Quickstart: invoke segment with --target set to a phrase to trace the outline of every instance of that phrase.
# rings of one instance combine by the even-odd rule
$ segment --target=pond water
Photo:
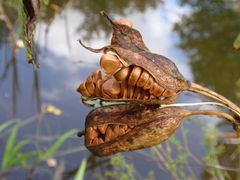
[[[47,115],[41,123],[40,138],[56,136],[74,128],[84,130],[85,115],[92,109],[81,104],[80,95],[75,91],[79,84],[96,69],[99,67],[99,59],[101,55],[92,53],[81,47],[77,40],[82,39],[84,43],[92,47],[102,47],[110,42],[111,28],[98,13],[103,9],[115,18],[127,18],[134,22],[134,27],[140,31],[146,44],[152,51],[170,58],[177,66],[186,79],[197,82],[218,92],[233,101],[239,103],[236,94],[239,90],[236,83],[240,76],[240,53],[232,50],[232,44],[240,28],[240,14],[233,5],[224,1],[215,2],[182,0],[180,5],[178,0],[168,1],[153,0],[147,1],[111,1],[84,1],[78,2],[68,1],[50,1],[53,5],[44,9],[43,18],[37,27],[35,39],[40,67],[39,71],[34,71],[31,65],[26,64],[24,49],[20,49],[17,53],[16,62],[12,61],[10,45],[2,43],[0,47],[0,75],[5,74],[0,82],[0,111],[1,123],[15,116],[23,121],[39,112],[41,106],[50,104],[62,110],[62,116]],[[83,138],[72,138],[65,142],[61,150],[76,150],[76,153],[69,153],[57,156],[57,163],[64,162],[66,175],[72,176],[84,157],[89,157],[89,165],[85,177],[91,179],[98,178],[93,173],[100,173],[107,168],[112,168],[109,164],[110,158],[94,158],[83,146],[84,142]],[[149,171],[153,170],[156,178],[166,179],[171,178],[170,173],[160,170],[156,162],[145,154],[150,150],[143,150],[129,153],[123,153],[129,163],[133,163],[139,172],[139,179],[146,177]],[[201,142],[203,137],[199,122],[193,121],[183,126],[189,130],[188,137],[190,150],[201,160],[206,152]],[[34,140],[40,123],[33,123],[21,129],[19,133],[19,139],[26,138]],[[42,164],[42,170],[37,171],[34,179],[51,178],[54,170],[46,168],[46,164]],[[178,102],[194,102],[201,101],[200,97],[186,92],[179,98]],[[202,168],[196,164],[192,165],[194,171],[199,178],[208,177]],[[216,125],[216,118],[209,118],[199,117],[196,119],[203,119],[203,123],[207,125]],[[20,171],[10,174],[8,178],[26,177],[26,171]],[[52,141],[39,140],[42,145],[50,146]],[[179,129],[176,136],[181,140],[181,134]],[[8,62],[12,62],[8,70],[5,66]],[[230,132],[232,127],[227,126]],[[1,152],[4,147],[0,146]]]

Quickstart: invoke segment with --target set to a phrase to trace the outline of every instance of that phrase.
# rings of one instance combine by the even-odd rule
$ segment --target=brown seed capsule
[[[151,106],[145,106],[134,104],[130,104],[128,105],[120,105],[104,107],[96,109],[89,114],[86,121],[86,125],[93,124],[97,122],[101,123],[110,124],[120,123],[125,124],[125,126],[121,125],[118,127],[115,125],[109,125],[106,131],[105,142],[110,141],[111,139],[111,143],[105,143],[100,145],[96,145],[86,144],[87,148],[93,153],[98,156],[103,156],[112,154],[123,151],[130,151],[144,148],[153,146],[163,142],[171,136],[180,125],[184,117],[190,115],[189,111],[183,109],[179,107],[174,107],[164,108],[160,107],[158,108]]]

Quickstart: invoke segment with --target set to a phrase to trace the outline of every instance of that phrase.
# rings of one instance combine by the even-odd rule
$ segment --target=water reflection
[[[240,67],[240,53],[234,52],[232,46],[234,39],[238,33],[240,28],[240,22],[239,24],[240,15],[237,8],[237,1],[227,1],[223,0],[215,1],[210,3],[206,0],[179,0],[183,5],[187,5],[191,7],[192,13],[189,14],[182,17],[182,21],[175,25],[175,29],[181,39],[179,46],[182,49],[187,52],[194,75],[195,81],[211,88],[231,99],[236,101],[235,95],[237,90],[236,87],[236,82],[240,76],[239,65]]]
[[[185,16],[182,22],[179,23],[176,29],[181,38],[180,40],[171,32],[172,24],[178,20],[180,11],[184,11],[184,8],[177,7],[175,3],[170,5],[165,9],[161,8],[163,4],[163,0],[149,0],[139,1],[135,0],[129,1],[123,0],[109,1],[105,0],[101,1],[89,1],[85,0],[77,1],[50,0],[48,6],[43,4],[41,22],[37,34],[37,41],[39,48],[40,71],[32,71],[31,66],[25,65],[25,60],[22,48],[15,59],[9,58],[3,58],[9,68],[1,61],[1,75],[5,74],[2,79],[0,85],[0,97],[6,92],[14,92],[11,96],[13,100],[12,104],[17,104],[13,109],[14,114],[19,110],[17,115],[21,117],[25,117],[36,112],[32,105],[31,95],[34,91],[34,97],[37,104],[37,109],[39,109],[42,103],[52,103],[63,110],[63,114],[60,121],[53,117],[49,117],[46,122],[48,127],[52,127],[49,134],[62,133],[74,127],[82,129],[84,125],[83,120],[89,109],[80,105],[79,97],[75,90],[79,83],[96,68],[99,57],[84,50],[78,45],[77,40],[79,37],[87,39],[91,39],[92,45],[97,47],[109,43],[105,37],[111,29],[98,12],[104,9],[106,12],[115,17],[121,16],[130,18],[140,30],[143,35],[147,45],[157,53],[166,55],[175,61],[179,68],[186,78],[191,79],[192,75],[183,52],[174,48],[174,44],[180,41],[181,48],[189,53],[190,61],[195,77],[196,81],[217,89],[217,91],[225,95],[234,99],[235,81],[239,76],[237,57],[239,60],[239,55],[233,55],[231,49],[225,47],[231,47],[236,31],[239,31],[239,23],[236,23],[238,16],[233,9],[227,6],[225,1],[218,1],[218,3],[210,4],[206,1],[195,1],[199,4],[191,4],[193,8],[197,8],[193,12],[193,16]],[[139,163],[134,164],[141,171],[146,169],[145,161],[149,164],[148,170],[154,167],[159,178],[167,174],[161,171],[149,162],[149,159],[143,159],[141,155],[134,153],[128,156],[132,158],[133,154],[138,157]],[[78,165],[84,155],[88,156],[87,152],[67,157],[66,166],[70,168]],[[6,42],[8,33],[4,23],[0,20],[0,40]],[[89,169],[99,163],[102,168],[110,168],[110,164],[102,165],[102,161],[108,161],[108,159],[98,160],[94,159],[89,162]],[[197,128],[193,128],[193,132],[194,136],[191,136],[192,148],[201,139],[200,134],[195,132]],[[8,15],[14,17],[9,19],[17,20],[17,12],[8,6],[4,6]],[[81,143],[79,139],[73,139],[68,142],[71,149]],[[25,134],[35,133],[36,126],[24,130]],[[5,45],[1,44],[1,57],[8,52],[8,57],[12,52],[8,50],[3,53]],[[68,41],[71,42],[71,46],[67,47],[66,34],[70,35]],[[198,155],[202,157],[200,148],[195,148]],[[5,113],[1,116],[2,119],[9,119]],[[182,1],[185,5],[194,1]],[[43,49],[46,49],[47,56],[44,56]],[[10,1],[0,1],[7,4]],[[12,102],[7,102],[9,107]],[[77,63],[80,59],[83,63]],[[29,85],[33,84],[34,89]],[[18,84],[21,91],[18,91]],[[47,39],[49,43],[44,43]],[[89,173],[89,178],[93,174]],[[217,11],[215,9],[222,7]],[[48,121],[50,119],[54,121]]]

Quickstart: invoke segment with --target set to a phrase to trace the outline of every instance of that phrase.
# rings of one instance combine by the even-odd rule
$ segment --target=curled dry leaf
[[[31,62],[37,69],[39,66],[39,65],[35,56],[34,49],[33,41],[34,31],[36,27],[36,23],[38,15],[39,15],[40,7],[40,1],[38,0],[25,0],[21,1],[23,2],[25,13],[27,17],[26,16],[25,28],[24,26],[26,42],[26,48],[27,60],[30,64]]]

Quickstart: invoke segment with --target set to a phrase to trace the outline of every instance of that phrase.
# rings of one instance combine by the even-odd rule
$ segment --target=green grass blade
[[[14,157],[16,158],[12,160],[11,165],[14,166],[22,164],[26,162],[26,160],[27,160],[34,156],[35,155],[37,155],[37,152],[35,151],[31,151],[33,152],[30,152],[22,154],[18,154],[18,156]]]
[[[77,130],[73,129],[74,130],[71,130],[65,133],[61,136],[58,139],[45,153],[40,153],[38,160],[40,161],[45,160],[49,157],[54,153],[55,153],[56,150],[64,143],[66,139],[70,138],[72,136],[77,133]]]
[[[233,47],[238,50],[239,48],[240,50],[240,33],[239,33],[233,44]]]
[[[8,127],[14,123],[16,121],[8,121],[0,125],[0,135],[2,132],[3,131]]]
[[[8,153],[8,158],[4,161],[7,161],[4,163],[8,165],[7,166],[8,168],[13,166],[12,163],[17,156],[20,152],[19,152],[23,147],[29,143],[29,141],[25,140],[22,141],[12,148]]]
[[[17,135],[18,131],[18,125],[15,125],[13,128],[11,133],[8,138],[4,153],[2,162],[1,169],[4,170],[7,168],[8,168],[8,166],[7,161],[8,163],[10,158],[11,160],[11,153],[9,153],[12,149],[14,145]]]
[[[74,179],[75,180],[83,180],[86,169],[87,164],[87,160],[84,158],[82,161],[80,166]]]

